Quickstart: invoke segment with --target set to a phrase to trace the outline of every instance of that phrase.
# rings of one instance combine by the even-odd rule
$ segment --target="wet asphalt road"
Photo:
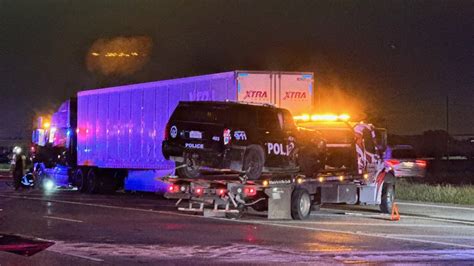
[[[147,264],[173,265],[180,264],[278,264],[299,263],[303,264],[326,263],[336,264],[373,263],[403,264],[410,263],[474,265],[474,207],[400,202],[401,220],[397,222],[389,221],[388,216],[379,214],[373,207],[326,206],[312,215],[309,221],[270,221],[261,216],[249,214],[238,220],[218,218],[206,218],[197,215],[177,213],[173,202],[154,195],[140,194],[86,195],[71,191],[59,191],[46,195],[39,191],[27,191],[13,192],[6,184],[4,180],[0,180],[0,235],[10,234],[53,241],[54,245],[35,255],[28,257],[0,251],[0,265],[83,265],[106,264],[114,265]]]

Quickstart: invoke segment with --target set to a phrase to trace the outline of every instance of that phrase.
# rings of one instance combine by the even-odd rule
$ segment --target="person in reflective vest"
[[[11,169],[13,180],[13,186],[15,190],[19,189],[21,185],[21,180],[25,172],[26,157],[22,152],[22,151],[21,147],[16,146],[18,147],[14,147],[13,151],[13,155],[11,163]]]

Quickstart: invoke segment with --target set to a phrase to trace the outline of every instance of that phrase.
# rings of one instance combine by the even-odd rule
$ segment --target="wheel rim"
[[[305,216],[309,213],[311,205],[309,194],[305,193],[301,196],[299,207],[300,207],[300,213],[304,216]]]
[[[258,167],[257,169],[258,164],[257,161],[259,161],[259,157],[256,154],[252,153],[248,156],[247,163],[247,167],[246,172],[250,175],[252,176],[258,173]]]
[[[199,168],[196,165],[193,161],[192,159],[187,159],[186,163],[186,167],[185,168],[187,172],[193,175],[196,175]]]

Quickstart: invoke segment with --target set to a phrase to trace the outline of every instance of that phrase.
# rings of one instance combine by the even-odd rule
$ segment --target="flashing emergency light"
[[[298,116],[294,116],[294,120],[299,121],[347,121],[351,118],[348,114],[342,114],[338,115],[334,114],[315,114],[311,115],[307,114],[305,114]]]

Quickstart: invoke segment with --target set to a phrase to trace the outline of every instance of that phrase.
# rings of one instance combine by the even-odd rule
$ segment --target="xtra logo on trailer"
[[[286,91],[285,93],[285,97],[284,95],[283,100],[303,100],[307,99],[307,94],[306,92],[296,91]]]
[[[243,99],[254,98],[263,99],[268,98],[268,94],[267,91],[251,90],[247,90],[249,91],[245,91],[245,95]]]

